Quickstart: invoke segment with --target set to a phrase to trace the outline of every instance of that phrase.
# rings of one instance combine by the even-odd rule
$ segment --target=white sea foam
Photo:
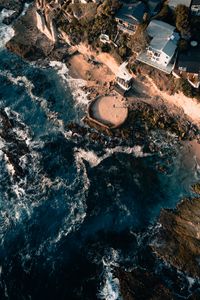
[[[195,281],[195,279],[191,277],[187,276],[186,278],[187,278],[189,285],[189,289],[190,291],[190,287],[191,289],[193,285],[194,285]]]
[[[67,236],[71,232],[79,228],[83,222],[86,216],[86,208],[87,210],[85,198],[90,185],[90,182],[87,175],[87,171],[85,166],[82,160],[78,155],[75,159],[76,171],[77,171],[76,178],[70,183],[64,181],[60,179],[57,179],[53,182],[49,179],[45,177],[41,180],[41,184],[45,186],[47,185],[54,186],[54,189],[62,187],[66,190],[73,191],[73,197],[66,196],[67,200],[66,204],[68,212],[66,216],[62,220],[58,232],[54,236],[47,239],[40,245],[37,251],[37,255],[40,255],[44,250],[44,248],[48,248],[56,246],[62,238]]]
[[[118,279],[114,277],[113,272],[112,273],[113,266],[118,266],[117,261],[119,257],[118,253],[116,250],[112,249],[111,250],[110,254],[102,259],[103,267],[104,268],[103,275],[103,283],[97,295],[98,298],[104,300],[122,300],[120,293],[119,281]]]
[[[0,49],[6,46],[4,45],[14,36],[15,32],[11,25],[6,25],[2,23],[3,19],[12,15],[15,11],[11,10],[3,9],[0,13]]]
[[[8,71],[0,70],[0,75],[5,77],[11,82],[15,85],[24,86],[27,92],[27,93],[33,101],[36,101],[42,108],[46,114],[49,120],[53,122],[54,124],[55,125],[59,127],[61,131],[63,131],[63,127],[64,125],[62,120],[58,119],[57,113],[53,111],[52,111],[48,108],[48,104],[46,99],[42,97],[37,97],[39,96],[34,95],[33,91],[34,87],[34,84],[25,76],[20,76],[14,77],[12,73]]]
[[[81,89],[86,85],[86,81],[81,79],[75,79],[70,76],[69,75],[69,70],[66,65],[67,64],[57,61],[51,61],[49,65],[55,69],[60,77],[62,78],[62,80],[66,82],[70,88],[71,91],[75,101],[77,105],[86,106],[88,105],[89,101],[87,97],[88,97],[88,93],[85,92]]]
[[[69,202],[68,203],[70,212],[66,218],[64,220],[62,228],[52,242],[52,243],[56,243],[60,241],[63,236],[66,236],[78,226],[80,226],[84,220],[86,216],[86,207],[85,196],[84,194],[88,191],[90,184],[90,182],[87,175],[87,171],[85,166],[82,160],[78,156],[75,158],[75,162],[77,167],[77,176],[75,180],[69,187],[68,185],[68,189],[76,191],[76,185],[80,182],[82,182],[82,189],[76,193],[73,197],[73,201]]]
[[[76,148],[74,149],[75,155],[75,157],[77,157],[80,159],[85,160],[89,163],[91,167],[95,167],[99,165],[102,161],[113,155],[115,153],[123,153],[132,154],[136,157],[145,157],[149,155],[148,153],[144,153],[142,147],[137,145],[137,146],[132,147],[128,147],[118,146],[114,148],[108,148],[105,150],[106,152],[104,155],[99,157],[94,151],[87,151],[81,148]]]
[[[26,13],[31,4],[32,3],[25,3],[24,6],[23,13],[22,11],[21,16],[24,16]]]
[[[15,170],[13,166],[9,161],[9,160],[8,156],[4,153],[4,160],[6,163],[6,167],[8,172],[12,177],[15,173]]]

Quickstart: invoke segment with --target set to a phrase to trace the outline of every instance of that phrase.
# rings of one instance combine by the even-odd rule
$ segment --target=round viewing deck
[[[97,98],[90,104],[88,112],[89,116],[89,118],[103,126],[110,128],[114,128],[118,127],[124,123],[128,116],[128,109],[122,96],[118,95],[110,95],[106,96],[101,96]]]

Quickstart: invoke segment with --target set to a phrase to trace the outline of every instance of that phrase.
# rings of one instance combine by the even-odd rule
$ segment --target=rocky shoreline
[[[155,144],[151,141],[149,133],[156,130],[164,133],[168,132],[177,142],[200,139],[200,128],[194,124],[183,114],[169,113],[164,105],[159,108],[148,103],[137,101],[130,106],[130,110],[129,117],[126,123],[120,128],[112,130],[104,129],[92,123],[86,117],[84,121],[87,126],[74,123],[66,124],[66,130],[70,130],[72,134],[72,140],[74,141],[86,139],[83,143],[92,142],[94,146],[99,145],[113,147],[120,145],[143,145],[145,151],[153,153],[159,150]],[[175,210],[165,210],[161,211],[160,217],[149,239],[149,245],[153,255],[164,261],[187,275],[198,278],[200,277],[200,269],[199,265],[200,257],[200,198],[196,196],[194,199],[185,199],[179,204]],[[38,30],[34,25],[34,17],[32,7],[28,12],[14,23],[15,35],[6,45],[9,50],[30,61],[57,60],[62,61],[67,61],[68,57],[65,44],[54,45],[42,34]],[[169,299],[181,299],[176,294],[175,296],[153,269],[146,270],[139,268],[128,272],[119,268],[116,271],[116,276],[120,282],[121,293],[124,300]],[[12,131],[12,125],[4,110],[0,110],[0,117],[3,125],[0,134],[1,138],[6,139],[8,143],[11,139],[16,148],[3,153],[8,157],[9,162],[14,166],[16,176],[23,176],[19,161],[17,158],[29,152],[26,144],[18,140]],[[6,1],[0,0],[0,9],[5,8],[15,10],[16,13],[3,21],[7,24],[13,22],[22,12],[25,1]],[[192,300],[199,299],[200,295],[199,289],[186,299]],[[196,194],[199,190],[198,184],[193,189]]]
[[[200,198],[195,198],[191,199],[186,199],[181,202],[174,211],[170,210],[162,210],[159,220],[160,227],[153,238],[151,246],[153,250],[160,257],[175,267],[187,273],[192,277],[196,277],[200,278],[200,266],[199,268],[200,252]]]
[[[31,4],[32,0],[8,0],[10,1],[4,0],[0,0],[0,11],[2,11],[4,9],[10,10],[14,11],[12,15],[8,17],[5,17],[3,21],[4,24],[9,25],[16,19],[19,17],[22,12],[24,8],[25,3],[29,4],[30,2]]]

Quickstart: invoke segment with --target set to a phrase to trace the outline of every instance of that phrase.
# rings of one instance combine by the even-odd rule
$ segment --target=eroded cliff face
[[[191,276],[196,277],[194,276],[200,277],[200,197],[192,199],[186,199],[182,201],[174,211],[170,210],[162,210],[159,221],[160,225],[159,229],[155,233],[151,243],[151,246],[158,256],[164,259],[164,260],[182,271],[187,272]]]

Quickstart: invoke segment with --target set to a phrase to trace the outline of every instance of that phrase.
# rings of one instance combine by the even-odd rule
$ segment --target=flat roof
[[[116,75],[116,77],[118,77],[126,81],[130,81],[132,78],[131,74],[129,72],[126,67],[127,67],[128,63],[127,62],[123,62],[125,63],[122,63],[119,67],[118,71]]]

